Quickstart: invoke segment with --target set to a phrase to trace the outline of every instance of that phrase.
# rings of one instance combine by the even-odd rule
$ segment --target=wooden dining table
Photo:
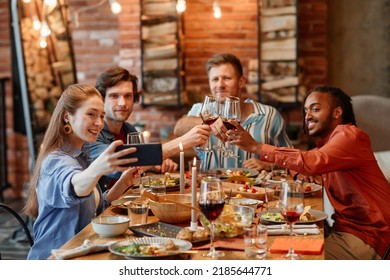
[[[90,240],[94,244],[103,244],[109,242],[126,240],[141,237],[138,236],[129,229],[123,235],[114,237],[103,237],[94,232],[91,223],[60,248],[62,250],[67,250],[76,248],[82,245],[85,240]],[[94,253],[72,258],[72,260],[123,260],[124,257],[105,250],[100,252]],[[206,260],[206,258],[201,255],[207,251],[207,248],[200,250],[193,247],[192,249],[183,253],[171,256],[164,257],[164,259],[189,260]],[[321,190],[305,195],[305,205],[310,205],[312,209],[323,211],[323,190]],[[245,254],[243,247],[241,250],[222,248],[217,248],[225,253],[225,256],[219,259],[226,260],[235,260],[256,259],[256,257],[252,258],[248,258]],[[268,249],[266,255],[266,260],[274,260],[281,259],[282,254],[278,253],[271,253],[270,248],[277,238],[284,237],[290,237],[287,235],[283,236],[277,235],[269,235],[267,242]],[[316,222],[320,230],[320,234],[310,235],[294,235],[293,237],[294,241],[307,239],[311,240],[316,239],[324,240],[323,220]],[[127,215],[126,210],[111,205],[100,215]],[[324,250],[319,254],[301,254],[304,260],[324,260]],[[159,221],[157,217],[149,215],[147,223],[151,223]],[[270,201],[267,207],[272,207],[275,201]],[[132,190],[131,190],[123,195],[129,195]],[[54,259],[54,256],[50,256],[49,259]],[[191,192],[187,188],[185,192]],[[261,211],[264,209],[259,209],[256,211]],[[218,237],[214,239],[217,241]]]

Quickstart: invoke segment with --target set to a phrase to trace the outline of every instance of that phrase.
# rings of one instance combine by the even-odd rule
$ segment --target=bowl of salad
[[[244,231],[244,228],[249,226],[252,224],[255,214],[254,208],[248,206],[225,204],[225,205],[222,212],[219,217],[215,220],[214,225],[214,232],[215,236],[222,237],[236,237],[242,235]],[[203,227],[209,227],[210,223],[204,215],[200,215],[200,221]]]

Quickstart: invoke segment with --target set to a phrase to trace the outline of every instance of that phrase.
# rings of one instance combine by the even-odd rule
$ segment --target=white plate
[[[191,249],[192,245],[190,242],[183,240],[173,238],[157,237],[146,237],[142,238],[139,238],[126,240],[118,242],[111,244],[108,248],[111,253],[122,256],[126,258],[137,259],[141,259],[160,258],[172,256],[180,254]],[[125,246],[132,244],[155,245],[162,245],[168,240],[172,240],[176,246],[176,250],[167,252],[167,255],[151,255],[129,254],[123,253],[116,251],[116,249]]]
[[[220,174],[216,174],[222,179],[224,179],[228,178],[226,171],[229,170],[233,172],[236,171],[244,171],[249,172],[249,176],[248,174],[247,177],[256,177],[259,173],[259,171],[253,169],[243,168],[220,168],[218,169],[212,169],[218,172],[218,171],[224,174],[218,175]]]
[[[306,224],[313,223],[324,220],[329,216],[324,212],[318,210],[310,209],[309,212],[311,215],[315,217],[315,219],[314,220],[306,221],[297,221],[296,224]],[[264,211],[263,211],[256,214],[258,218],[260,218],[261,221],[264,221],[268,223],[280,224],[284,224],[287,222],[285,221],[275,221],[267,219],[260,217],[264,214],[269,213],[280,213],[280,210],[276,209],[272,209]]]
[[[310,191],[306,191],[303,193],[308,194],[313,193],[321,190],[322,188],[322,186],[314,183],[303,183],[303,189],[304,189],[306,185],[310,185],[312,186],[312,190]]]

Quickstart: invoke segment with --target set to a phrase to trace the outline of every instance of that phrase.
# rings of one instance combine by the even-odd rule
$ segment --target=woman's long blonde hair
[[[33,174],[29,184],[29,195],[25,206],[23,210],[28,215],[34,217],[38,217],[38,203],[36,190],[36,186],[40,173],[42,162],[47,156],[51,152],[63,146],[68,136],[65,132],[64,127],[65,123],[64,118],[64,114],[67,112],[72,115],[81,107],[83,102],[92,97],[97,96],[103,99],[101,95],[93,85],[85,84],[75,84],[69,86],[63,93],[58,102],[53,113],[49,124],[44,136],[34,168]]]

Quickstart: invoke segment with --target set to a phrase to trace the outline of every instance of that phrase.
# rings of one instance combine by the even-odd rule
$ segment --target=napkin
[[[294,225],[293,228],[293,232],[294,234],[303,235],[311,235],[320,234],[321,232],[317,225],[315,224],[303,224],[301,225]],[[284,224],[280,225],[270,225],[266,226],[268,229],[268,235],[289,235],[290,233],[290,229],[288,225],[287,224]]]
[[[56,259],[63,260],[72,258],[86,255],[92,253],[108,250],[108,247],[112,244],[116,242],[117,241],[112,241],[107,243],[99,244],[92,244],[92,242],[88,239],[84,241],[83,245],[80,246],[73,249],[52,249],[51,253],[55,258]]]
[[[315,238],[307,238],[303,239],[294,239],[293,244],[294,251],[299,254],[318,255],[322,253],[324,245],[324,240]],[[291,245],[291,238],[279,237],[275,239],[270,248],[270,252],[274,254],[282,253],[287,253]]]

